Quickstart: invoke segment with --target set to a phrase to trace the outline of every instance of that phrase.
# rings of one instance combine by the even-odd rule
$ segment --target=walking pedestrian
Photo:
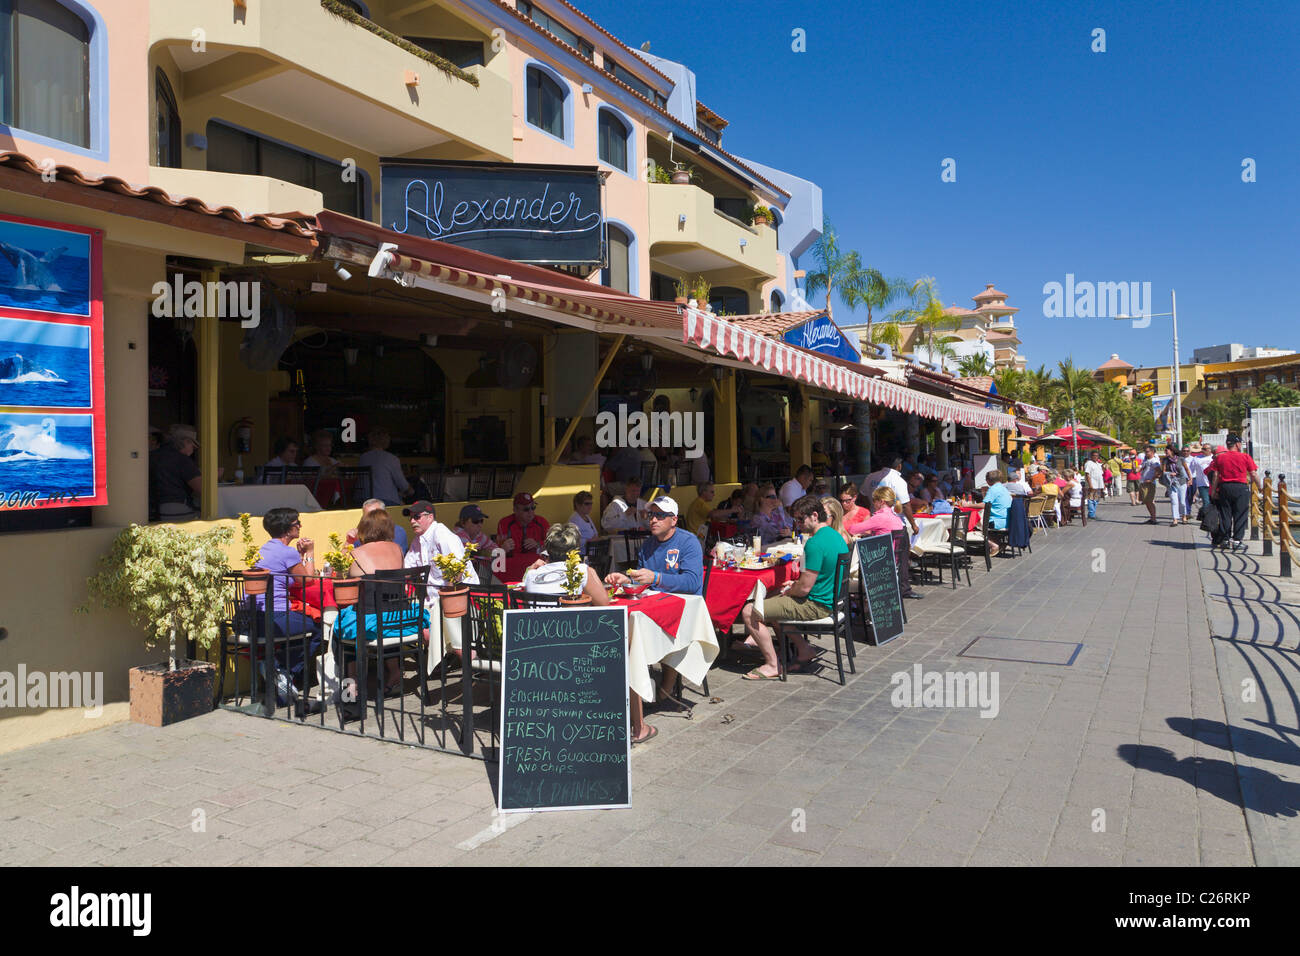
[[[1249,517],[1251,494],[1247,482],[1252,482],[1259,486],[1258,467],[1253,458],[1240,450],[1241,438],[1235,434],[1228,434],[1226,450],[1218,454],[1207,470],[1213,476],[1210,496],[1218,502],[1226,527],[1231,526],[1231,549],[1245,553],[1249,550],[1244,539]],[[1229,545],[1226,536],[1220,548],[1228,549]]]
[[[1155,446],[1148,444],[1139,466],[1139,501],[1148,509],[1149,519],[1144,523],[1153,525],[1157,524],[1155,499],[1156,495],[1156,484],[1162,473],[1162,469],[1160,461],[1156,454]]]
[[[1125,488],[1130,497],[1131,505],[1135,507],[1139,505],[1139,480],[1140,476],[1139,465],[1139,460],[1136,454],[1129,454],[1124,462]]]
[[[1186,494],[1190,478],[1185,464],[1177,448],[1171,445],[1166,448],[1165,458],[1161,464],[1162,472],[1162,483],[1165,487],[1171,506],[1171,527],[1186,522]]]
[[[1199,500],[1202,508],[1207,510],[1210,506],[1209,493],[1209,479],[1205,471],[1213,460],[1210,447],[1199,443],[1192,443],[1191,452],[1187,460],[1188,469],[1192,479],[1191,493]]]
[[[1091,453],[1089,461],[1084,465],[1084,474],[1087,480],[1087,512],[1090,519],[1096,517],[1097,501],[1104,495],[1105,479],[1105,473],[1100,451],[1095,450]]]

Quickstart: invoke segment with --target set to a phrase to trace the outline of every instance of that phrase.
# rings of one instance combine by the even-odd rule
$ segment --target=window
[[[623,171],[630,173],[629,156],[629,142],[632,129],[610,110],[600,109],[598,120],[598,134],[599,156],[602,161]]]
[[[720,144],[720,140],[721,136],[720,132],[704,124],[699,124],[697,130],[704,138],[715,145]]]
[[[405,39],[427,51],[443,58],[464,69],[485,64],[484,45],[482,41],[476,41],[419,37],[406,37]]]
[[[83,148],[90,148],[89,29],[76,13],[54,0],[0,0],[0,123]]]
[[[594,49],[591,44],[563,25],[553,19],[547,14],[526,0],[519,0],[516,6],[518,12],[532,20],[539,26],[548,31],[570,46],[575,48],[586,58],[594,61]]]
[[[745,198],[723,197],[714,197],[714,204],[715,210],[740,221],[746,221],[748,202]]]
[[[566,93],[559,83],[536,66],[529,66],[526,72],[527,120],[530,124],[551,134],[560,139],[565,139],[564,108]]]
[[[160,67],[156,72],[155,98],[157,139],[155,150],[154,165],[161,167],[181,168],[181,125],[175,97],[170,83],[164,71]]]
[[[655,89],[606,55],[604,59],[604,65],[605,71],[636,91],[662,109],[667,107],[667,99]]]
[[[783,305],[783,299],[780,292],[774,289],[770,295],[770,311],[773,313],[778,313],[782,311]]]
[[[1189,383],[1185,380],[1180,380],[1180,393],[1185,394],[1188,392],[1188,387]]]
[[[207,168],[212,171],[266,176],[287,181],[322,193],[324,207],[360,218],[365,216],[365,195],[364,178],[358,171],[352,170],[355,181],[345,181],[343,165],[214,121],[208,124]]]
[[[630,292],[630,259],[631,239],[625,231],[612,224],[607,224],[607,265],[602,271],[601,281],[602,285],[619,291]]]
[[[715,314],[738,315],[749,314],[749,302],[748,295],[744,290],[730,287],[714,287],[710,292],[709,302]]]

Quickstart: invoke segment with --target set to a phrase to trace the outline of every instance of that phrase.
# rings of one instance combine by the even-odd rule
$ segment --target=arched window
[[[608,264],[602,271],[601,281],[604,286],[623,292],[630,292],[631,266],[630,254],[632,242],[628,234],[622,229],[612,224],[607,224],[607,242]]]
[[[182,135],[179,114],[176,99],[171,85],[164,71],[160,67],[156,72],[155,92],[156,122],[157,137],[154,160],[154,165],[161,167],[181,168]]]
[[[0,123],[83,148],[90,148],[90,31],[84,20],[57,0],[0,0]]]
[[[566,92],[558,82],[537,66],[529,66],[526,70],[526,110],[528,123],[560,139],[566,139],[565,124],[565,104]]]
[[[630,173],[629,154],[629,143],[632,131],[630,127],[612,111],[603,108],[599,111],[598,126],[599,159],[622,171]]]
[[[745,291],[737,288],[723,286],[711,288],[709,302],[715,313],[731,315],[741,315],[749,313],[749,297]]]
[[[778,313],[782,311],[784,300],[782,295],[778,290],[773,289],[770,295],[770,311],[773,313]]]

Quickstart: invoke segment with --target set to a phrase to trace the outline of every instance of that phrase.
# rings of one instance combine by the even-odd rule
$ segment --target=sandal
[[[630,743],[634,746],[648,742],[656,737],[658,733],[658,729],[654,725],[646,724],[648,731],[647,735],[645,737],[638,739],[634,738]]]
[[[760,667],[756,667],[742,676],[742,679],[752,681],[779,680],[780,675],[766,675],[762,673]]]

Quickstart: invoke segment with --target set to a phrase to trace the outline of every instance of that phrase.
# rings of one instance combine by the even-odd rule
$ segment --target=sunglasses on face
[[[774,499],[778,498],[778,495],[773,493],[773,494],[764,495],[765,499]]]
[[[648,513],[649,520],[662,520],[672,516],[665,513],[652,511]]]
[[[526,512],[533,512],[536,510],[535,506],[522,506],[519,510]]]

